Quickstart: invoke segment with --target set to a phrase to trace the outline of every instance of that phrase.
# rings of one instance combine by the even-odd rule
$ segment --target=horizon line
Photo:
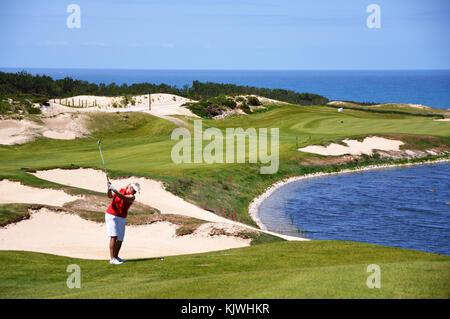
[[[93,68],[83,67],[79,68],[73,67],[27,67],[23,66],[11,67],[6,67],[0,66],[0,69],[52,69],[56,70],[60,69],[71,70],[103,70],[144,71],[450,71],[450,69],[443,69],[433,68],[427,69],[423,68],[413,69],[414,68],[408,69],[369,69],[346,69],[342,68],[338,69],[231,69],[233,68],[225,69],[216,68],[196,69],[193,68],[189,69],[185,69],[167,68],[169,69],[161,68],[156,68],[152,69],[146,68],[141,69],[133,68]]]

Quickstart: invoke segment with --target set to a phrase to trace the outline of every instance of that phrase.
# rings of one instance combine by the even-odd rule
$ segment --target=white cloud
[[[47,41],[40,42],[39,45],[46,46],[70,46],[71,44],[69,42],[65,41],[53,41],[45,40]]]
[[[108,46],[105,43],[101,42],[89,41],[91,42],[85,42],[81,44],[84,46],[90,46],[99,47],[103,47]]]

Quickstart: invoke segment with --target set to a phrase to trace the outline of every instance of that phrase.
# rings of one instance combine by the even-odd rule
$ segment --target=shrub
[[[7,102],[2,100],[0,100],[0,114],[2,114],[13,111],[14,107]]]
[[[26,107],[26,111],[30,114],[41,114],[41,109],[32,107]]]
[[[43,97],[38,97],[34,98],[30,101],[33,103],[39,104],[43,104],[47,102],[48,100],[47,98]]]
[[[248,98],[247,96],[247,103],[252,106],[258,106],[262,104],[259,100],[259,99],[253,96],[249,96]]]
[[[248,113],[246,114],[252,113],[252,112],[249,106],[244,102],[241,106],[240,108],[246,113]]]
[[[208,113],[208,116],[213,117],[222,114],[225,110],[226,109],[218,105],[211,105],[206,108],[206,109]]]

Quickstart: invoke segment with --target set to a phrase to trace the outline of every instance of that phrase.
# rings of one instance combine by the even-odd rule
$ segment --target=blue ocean
[[[331,100],[348,100],[362,102],[423,104],[436,108],[450,109],[450,70],[390,71],[311,71],[253,70],[249,71],[245,70],[118,70],[96,69],[47,69],[25,68],[30,74],[45,74],[57,79],[68,77],[96,83],[105,83],[128,84],[146,82],[157,84],[164,83],[181,88],[185,85],[191,85],[194,80],[243,85],[268,88],[272,89],[276,88],[319,94],[324,96]],[[3,72],[16,72],[24,68],[0,68]]]

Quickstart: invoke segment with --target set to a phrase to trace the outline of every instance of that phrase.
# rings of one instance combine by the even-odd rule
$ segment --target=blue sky
[[[450,69],[450,0],[318,0],[310,1],[266,0],[217,0],[166,0],[162,1],[144,0],[113,1],[95,0],[17,0],[0,2],[0,67],[155,69],[398,69]],[[381,29],[369,29],[365,21],[369,15],[366,11],[368,4],[378,4],[381,9]],[[81,28],[68,29],[66,22],[68,15],[65,8],[73,3],[81,7]]]

